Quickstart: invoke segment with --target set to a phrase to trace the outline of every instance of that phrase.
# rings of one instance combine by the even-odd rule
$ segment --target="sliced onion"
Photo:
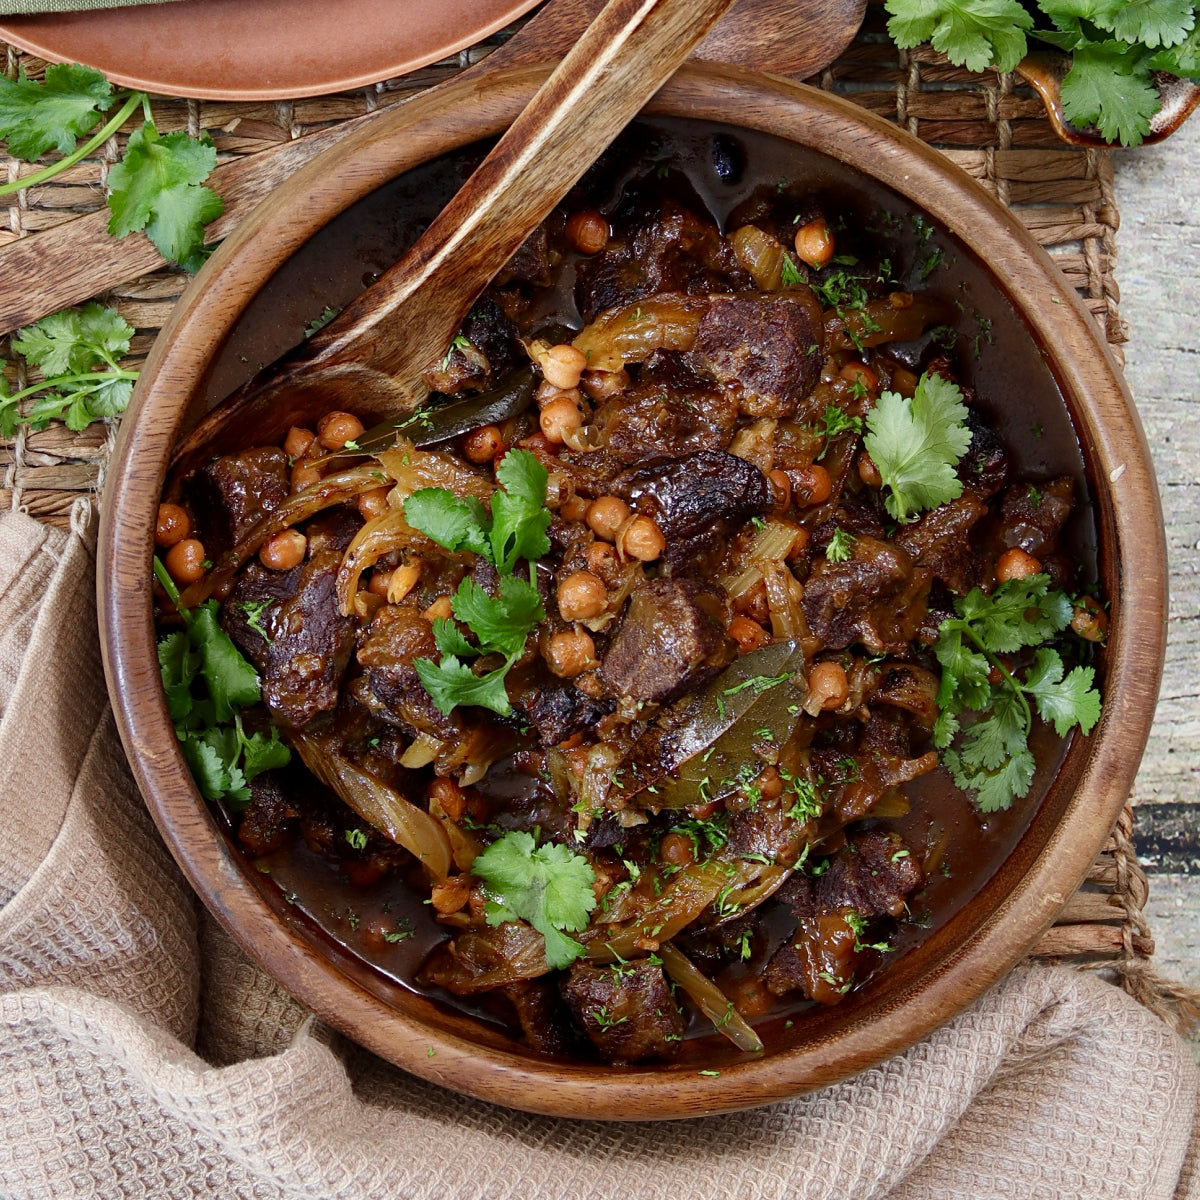
[[[748,1053],[761,1053],[764,1047],[758,1036],[737,1011],[733,1003],[716,984],[701,973],[681,951],[669,944],[663,944],[658,951],[667,974],[691,998],[719,1032],[741,1050]]]
[[[420,860],[435,880],[445,879],[450,872],[452,857],[449,839],[438,821],[370,773],[352,764],[336,750],[310,733],[294,731],[289,738],[312,774],[337,794],[342,801],[363,819]]]
[[[376,457],[378,463],[395,483],[396,487],[389,497],[389,504],[398,507],[409,494],[424,488],[443,488],[462,498],[473,496],[482,500],[488,499],[494,490],[492,483],[466,466],[461,460],[446,452],[418,450],[408,439],[398,438],[395,446],[391,449],[379,452]]]
[[[775,292],[781,289],[785,248],[776,238],[753,225],[745,225],[734,231],[730,238],[732,247],[740,265],[750,274],[758,288],[765,292]]]
[[[738,574],[722,576],[717,582],[725,589],[730,601],[735,601],[753,589],[763,580],[766,573],[785,561],[794,548],[797,540],[805,531],[799,526],[789,521],[778,519],[768,519],[757,533],[745,557],[745,564]]]
[[[686,351],[694,344],[701,317],[708,307],[708,297],[664,294],[645,298],[637,302],[607,310],[575,337],[573,345],[587,356],[589,370],[615,372],[630,363],[642,362],[659,349]]]

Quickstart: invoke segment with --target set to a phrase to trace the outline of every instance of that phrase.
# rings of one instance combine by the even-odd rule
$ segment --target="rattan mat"
[[[1127,334],[1118,309],[1119,293],[1113,274],[1118,218],[1109,153],[1068,147],[1057,139],[1035,94],[1010,75],[972,76],[928,49],[900,52],[887,39],[874,13],[846,54],[809,83],[844,95],[935,146],[1008,206],[1052,255],[1096,319],[1119,362]],[[1129,992],[1168,1019],[1178,1019],[1179,996],[1155,977],[1149,963],[1155,948],[1143,913],[1148,887],[1132,846],[1132,811],[1127,807],[1086,882],[1032,953],[1041,959],[1060,959],[1115,973]],[[208,131],[223,161],[250,155],[404,99],[459,72],[486,55],[503,34],[441,63],[360,91],[296,101],[240,103],[154,98],[152,108],[158,130]],[[0,442],[0,509],[19,508],[48,523],[64,525],[78,496],[101,493],[114,426],[96,425],[76,435],[59,426]],[[0,245],[17,238],[34,238],[57,224],[102,207],[105,172],[120,154],[116,137],[94,158],[81,162],[46,186],[18,193],[0,224]],[[137,330],[129,365],[139,364],[188,280],[179,270],[162,269],[129,281],[103,294]],[[20,66],[37,78],[45,63],[1,42],[6,54],[6,72],[12,77]],[[18,163],[0,158],[6,179],[17,178]],[[19,387],[27,382],[8,364],[9,383]]]

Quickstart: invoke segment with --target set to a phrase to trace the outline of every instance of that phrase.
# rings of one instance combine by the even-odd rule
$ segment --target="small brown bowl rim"
[[[162,834],[195,890],[251,957],[330,1024],[413,1074],[477,1098],[537,1113],[584,1119],[641,1120],[701,1116],[767,1104],[840,1080],[910,1046],[978,998],[1033,946],[1083,879],[1123,807],[1150,729],[1165,647],[1166,561],[1162,522],[1148,448],[1128,391],[1093,319],[1051,260],[1014,217],[936,151],[841,98],[785,80],[735,68],[688,64],[646,109],[768,131],[843,160],[916,202],[1000,272],[999,283],[1042,346],[1055,348],[1053,367],[1077,429],[1094,489],[1105,587],[1112,601],[1105,707],[1098,729],[1071,750],[1080,777],[1060,822],[1033,852],[1023,875],[966,939],[908,988],[826,1035],[763,1059],[724,1066],[716,1076],[651,1067],[609,1068],[535,1060],[470,1040],[462,1023],[435,1027],[397,1012],[315,952],[248,880],[248,867],[220,836],[183,763],[166,711],[156,660],[150,584],[153,514],[184,409],[228,330],[261,283],[322,223],[405,168],[505,128],[547,72],[542,68],[513,70],[412,100],[336,146],[296,175],[227,239],[179,303],[150,354],[120,432],[104,499],[99,548],[98,593],[104,662],[114,711],[137,781]]]

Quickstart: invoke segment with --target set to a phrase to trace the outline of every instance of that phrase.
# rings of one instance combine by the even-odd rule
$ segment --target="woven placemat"
[[[1095,318],[1119,362],[1127,333],[1119,312],[1119,293],[1113,275],[1119,219],[1108,152],[1064,146],[1056,137],[1035,94],[1010,75],[974,75],[953,67],[932,50],[898,51],[887,38],[877,9],[846,53],[809,83],[842,94],[935,146],[1010,208],[1053,257]],[[1155,976],[1151,964],[1154,946],[1144,914],[1148,888],[1132,845],[1132,811],[1127,807],[1085,882],[1032,954],[1114,973],[1129,992],[1173,1023],[1186,1023],[1197,1015],[1191,1002]],[[296,101],[239,103],[153,98],[153,113],[158,130],[208,131],[223,162],[257,153],[401,100],[448,78],[483,58],[503,35],[415,73],[354,92]],[[0,442],[0,509],[19,508],[48,523],[66,525],[72,503],[80,494],[101,493],[115,427],[100,423],[76,435],[59,426]],[[0,221],[0,244],[28,237],[102,206],[105,172],[121,151],[116,137],[94,158],[81,162],[46,186],[18,193]],[[188,281],[183,273],[169,267],[134,279],[101,295],[137,329],[128,364],[137,367]],[[2,42],[10,77],[21,67],[37,78],[46,64]],[[11,386],[24,386],[26,379],[10,363],[5,367]],[[17,178],[18,163],[0,157],[4,178]]]

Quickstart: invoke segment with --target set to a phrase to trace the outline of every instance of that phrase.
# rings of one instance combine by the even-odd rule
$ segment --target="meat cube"
[[[334,583],[342,556],[334,550],[324,550],[313,556],[302,569],[295,594],[281,603],[272,613],[273,640],[268,644],[262,684],[263,698],[276,716],[291,726],[303,727],[319,713],[336,708],[340,683],[354,648],[354,620],[339,613]]]
[[[261,447],[218,458],[198,470],[189,484],[189,493],[197,519],[197,531],[210,557],[215,558],[234,546],[261,519],[275,510],[290,493],[290,475],[287,455],[278,447]]]
[[[599,720],[613,712],[616,706],[614,698],[593,699],[572,684],[557,682],[542,688],[536,688],[513,699],[513,707],[536,728],[540,741],[546,745],[556,745],[577,732],[593,728]]]
[[[303,570],[302,565],[285,572],[271,570],[254,561],[239,575],[232,591],[220,608],[220,624],[260,673],[265,669],[269,640],[274,637],[271,622],[280,602],[295,595]]]
[[[964,492],[981,500],[987,500],[996,494],[1006,483],[1010,467],[1007,453],[995,434],[976,410],[969,407],[966,423],[972,434],[971,441],[964,455],[957,466],[956,473],[963,484]]]
[[[605,1059],[615,1063],[629,1063],[652,1057],[666,1057],[675,1053],[682,1038],[684,1024],[681,1012],[673,997],[661,966],[646,959],[602,968],[576,962],[562,984],[563,995],[578,1023]]]
[[[898,917],[905,911],[905,898],[925,883],[922,869],[897,834],[878,831],[869,831],[858,835],[831,859],[827,871],[818,878],[815,891],[817,907],[823,911],[852,910],[867,920],[886,915]]]
[[[1001,503],[1001,540],[1005,547],[1017,547],[1036,557],[1043,557],[1055,551],[1062,528],[1072,512],[1075,501],[1075,483],[1070,477],[1064,476],[1038,486],[1025,483],[1014,485],[1008,489]]]
[[[940,580],[955,594],[964,595],[975,582],[974,555],[970,540],[971,529],[988,513],[987,506],[975,496],[965,492],[961,496],[925,513],[916,521],[900,528],[893,540],[914,559],[915,565],[926,570],[935,578]]]
[[[914,572],[911,557],[903,549],[862,535],[854,542],[849,560],[836,563],[822,558],[814,567],[805,584],[802,604],[811,633],[828,649],[843,649],[858,641],[874,653],[904,653],[923,616],[930,583],[925,572]]]
[[[736,656],[736,644],[725,632],[723,592],[711,583],[687,579],[657,579],[641,585],[633,593],[621,626],[611,643],[600,670],[600,678],[612,692],[642,701],[662,703],[715,675]]]
[[[413,664],[417,658],[439,659],[430,622],[413,609],[399,606],[387,606],[376,615],[358,651],[358,663],[367,669],[371,692],[390,712],[418,730],[439,738],[450,737],[461,731],[455,717],[441,714],[421,682]]]
[[[641,512],[654,518],[667,541],[665,559],[673,571],[695,566],[699,560],[716,549],[724,536],[749,518],[767,513],[773,502],[771,487],[765,475],[750,462],[720,450],[710,450],[682,459],[658,459],[618,474],[610,489]]]
[[[504,992],[512,1003],[526,1040],[539,1053],[553,1057],[563,1056],[571,1052],[575,1040],[568,1015],[552,982],[546,976],[536,979],[519,981],[505,986]]]
[[[639,462],[650,456],[685,457],[704,450],[719,450],[728,445],[738,416],[736,402],[731,402],[723,393],[712,390],[667,391],[660,383],[644,383],[605,403],[596,413],[595,423],[606,436],[606,445],[610,452],[623,462]]]
[[[735,397],[743,414],[752,417],[789,418],[817,381],[823,356],[823,329],[819,305],[808,289],[765,298],[715,297],[702,318],[693,351],[694,360]]]
[[[288,842],[297,829],[299,810],[286,793],[277,772],[267,772],[250,782],[251,799],[241,818],[238,830],[238,840],[251,855],[260,856],[280,848]]]

